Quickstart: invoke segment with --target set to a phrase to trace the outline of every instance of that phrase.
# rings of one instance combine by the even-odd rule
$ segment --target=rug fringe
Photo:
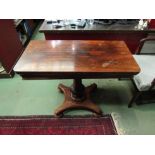
[[[126,135],[126,133],[124,129],[119,126],[119,121],[117,120],[120,120],[120,116],[121,117],[119,113],[112,112],[111,115],[113,119],[115,126],[117,130],[118,135]]]

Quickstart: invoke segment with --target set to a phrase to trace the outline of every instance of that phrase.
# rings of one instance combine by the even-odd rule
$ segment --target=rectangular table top
[[[138,73],[140,69],[126,45],[123,41],[114,41],[82,40],[53,40],[49,41],[35,40],[31,41],[15,66],[14,71],[20,74],[25,78],[50,78],[57,79],[61,78],[65,79],[76,78],[80,77],[81,78],[108,78],[115,77],[113,78],[122,77],[130,77]]]

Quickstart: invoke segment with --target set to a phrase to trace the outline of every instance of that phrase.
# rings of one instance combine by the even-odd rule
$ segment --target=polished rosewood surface
[[[106,41],[90,40],[92,41],[86,40],[57,40],[47,41],[35,40],[30,42],[28,46],[14,68],[16,72],[21,74],[24,77],[31,77],[54,78],[78,78],[76,77],[85,78],[89,78],[122,77],[129,77],[138,73],[140,70],[131,53],[123,41]]]

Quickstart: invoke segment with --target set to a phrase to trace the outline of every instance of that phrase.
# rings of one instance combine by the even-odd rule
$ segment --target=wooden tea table
[[[65,94],[65,99],[63,103],[55,112],[55,116],[62,116],[64,111],[72,109],[85,109],[93,112],[98,115],[102,115],[101,109],[95,104],[91,100],[91,92],[97,88],[97,84],[93,84],[87,87],[82,84],[82,79],[99,78],[130,78],[135,74],[139,73],[140,69],[126,45],[123,41],[112,41],[82,40],[59,40],[43,41],[35,40],[31,41],[26,49],[15,66],[14,71],[22,76],[23,79],[73,79],[73,85],[70,87],[65,86],[61,83],[58,87],[61,92]]]

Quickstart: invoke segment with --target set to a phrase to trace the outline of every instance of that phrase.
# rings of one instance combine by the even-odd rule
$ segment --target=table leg
[[[100,108],[95,104],[91,101],[90,96],[92,91],[98,88],[96,84],[93,84],[87,87],[84,87],[84,86],[81,79],[74,79],[73,81],[73,85],[71,87],[67,87],[62,84],[59,84],[58,89],[65,95],[65,99],[62,105],[61,105],[56,109],[55,114],[55,115],[59,117],[63,116],[63,112],[68,111],[66,110],[77,109],[83,109],[88,110],[93,112],[97,115],[102,115],[102,112]]]

